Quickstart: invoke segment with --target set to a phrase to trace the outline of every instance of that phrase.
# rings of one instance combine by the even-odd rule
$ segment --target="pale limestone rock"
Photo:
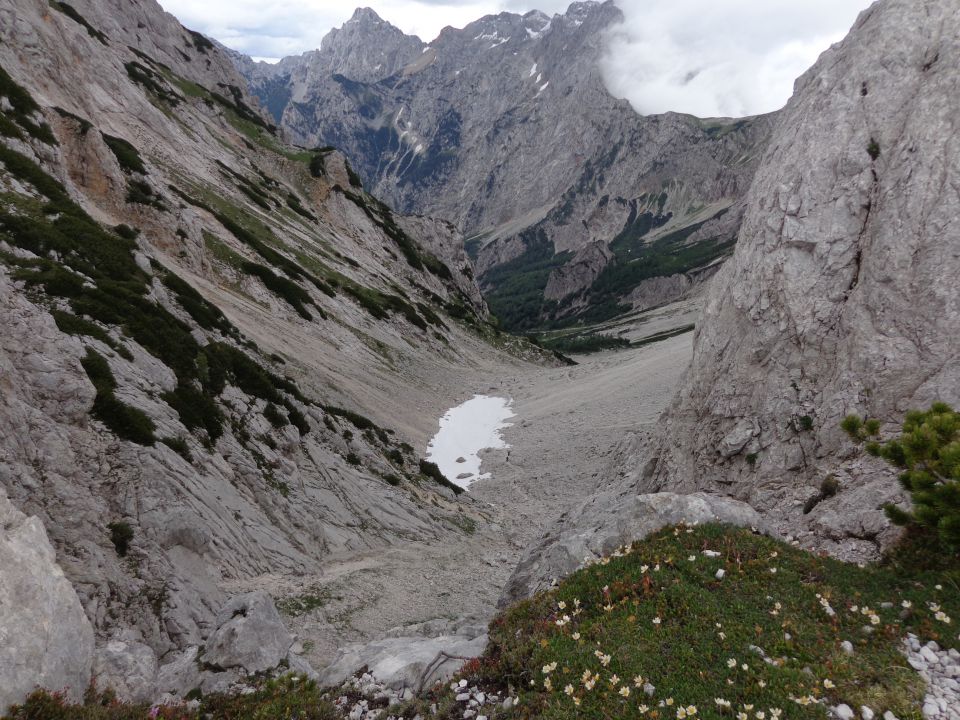
[[[203,663],[213,669],[224,670],[240,668],[250,673],[262,672],[275,668],[286,658],[294,638],[288,633],[270,596],[262,591],[238,596],[227,603],[217,615],[216,628],[204,647]]]
[[[158,694],[157,677],[158,664],[156,656],[150,647],[138,642],[117,640],[111,640],[96,649],[94,665],[94,674],[98,686],[114,690],[120,699],[129,702],[150,702]]]
[[[480,657],[487,644],[487,634],[477,636],[449,635],[428,638],[420,637],[405,637],[389,638],[365,644],[353,644],[341,648],[333,662],[319,674],[319,683],[324,686],[341,684],[362,667],[366,667],[376,680],[393,689],[412,688],[415,692],[439,682],[446,681],[462,667],[467,658]]]
[[[0,487],[0,567],[3,571],[0,586],[0,714],[11,705],[21,701],[38,685],[54,690],[66,690],[70,699],[79,700],[90,682],[94,647],[94,633],[74,590],[56,561],[56,555],[38,518],[26,516],[14,507]]]
[[[199,648],[194,645],[181,652],[174,653],[160,665],[157,675],[157,687],[160,693],[168,693],[172,695],[182,697],[201,685],[201,676],[198,661]]]

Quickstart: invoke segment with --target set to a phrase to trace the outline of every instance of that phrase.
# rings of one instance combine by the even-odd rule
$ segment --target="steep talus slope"
[[[207,39],[184,29],[153,0],[61,3],[2,0],[0,12],[0,483],[16,507],[41,520],[97,634],[100,668],[153,667],[179,649],[200,645],[213,630],[228,581],[233,587],[262,574],[320,573],[327,558],[413,540],[458,535],[474,504],[422,476],[412,441],[420,444],[453,390],[429,379],[453,377],[455,368],[504,357],[486,343],[493,334],[460,239],[447,224],[423,218],[402,218],[363,190],[341,154],[330,149],[307,151],[283,144],[253,104],[228,58]]]
[[[599,66],[606,31],[624,18],[613,2],[579,2],[552,18],[540,12],[487,16],[459,30],[448,27],[429,45],[393,29],[370,11],[358,11],[344,27],[328,36],[319,50],[269,66],[240,58],[237,63],[262,101],[272,109],[279,124],[304,146],[331,144],[343,149],[377,194],[404,211],[431,214],[451,221],[470,238],[482,283],[498,314],[509,327],[524,327],[602,307],[594,313],[606,318],[619,312],[635,286],[652,276],[672,276],[702,267],[729,254],[736,227],[720,226],[697,242],[687,238],[702,223],[726,211],[745,194],[770,127],[770,118],[710,121],[674,114],[645,118],[606,91]],[[635,261],[650,256],[645,270]],[[612,252],[588,251],[599,244]]]
[[[647,492],[707,493],[744,501],[760,512],[770,530],[850,559],[872,559],[897,536],[879,508],[885,501],[904,501],[895,478],[885,464],[861,453],[839,429],[840,420],[849,413],[879,418],[889,432],[899,427],[905,411],[938,401],[960,402],[960,364],[956,351],[960,314],[955,279],[960,270],[958,114],[960,98],[960,9],[954,1],[882,0],[861,15],[847,39],[826,52],[796,84],[795,95],[781,115],[746,201],[746,211],[736,250],[713,282],[696,336],[692,363],[649,448],[636,447],[623,465],[627,477],[566,515],[529,554],[511,581],[506,597],[517,597],[563,573],[589,549],[595,553],[617,538]],[[820,486],[830,475],[838,482],[838,494],[823,499]]]

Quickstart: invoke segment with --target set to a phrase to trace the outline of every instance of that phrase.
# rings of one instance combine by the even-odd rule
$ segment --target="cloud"
[[[673,111],[693,114],[701,117],[753,115],[781,108],[791,95],[794,80],[813,64],[818,56],[833,43],[843,38],[861,10],[870,5],[870,0],[727,0],[718,3],[699,0],[617,0],[626,21],[608,34],[602,67],[607,86],[615,96],[628,99],[638,112],[645,114]]]
[[[332,29],[340,26],[350,18],[356,6],[369,6],[385,19],[409,34],[414,34],[427,41],[434,39],[445,26],[462,27],[485,15],[507,11],[523,13],[536,8],[549,13],[564,12],[569,4],[569,0],[465,0],[357,0],[353,3],[333,3],[328,0],[274,0],[268,3],[261,0],[160,0],[163,8],[175,15],[186,26],[215,38],[227,46],[250,55],[275,58],[302,53],[319,47],[321,39]]]
[[[625,98],[641,113],[684,112],[702,116],[743,116],[775,110],[783,105],[791,94],[794,80],[805,71],[828,46],[843,37],[868,0],[615,0],[625,15],[625,23],[608,34],[602,72],[612,94]],[[329,0],[161,0],[163,6],[189,27],[202,32],[241,52],[257,57],[278,58],[315,49],[332,28],[341,26],[353,13],[354,3],[334,3]],[[369,6],[401,30],[431,41],[446,25],[461,27],[485,15],[506,11],[523,13],[536,8],[550,14],[566,10],[570,0],[355,0],[355,4]]]

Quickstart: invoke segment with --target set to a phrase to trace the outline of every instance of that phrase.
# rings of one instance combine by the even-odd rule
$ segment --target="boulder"
[[[262,672],[277,667],[287,656],[294,639],[284,625],[271,597],[266,592],[253,592],[235,597],[226,604],[216,618],[216,629],[207,641],[203,657],[204,664],[210,668],[223,670],[241,668],[250,673]]]
[[[500,600],[501,606],[532,595],[581,567],[585,562],[610,553],[619,547],[641,539],[668,525],[681,523],[694,524],[718,522],[767,530],[766,525],[758,513],[749,505],[726,497],[701,493],[686,495],[667,492],[641,495],[633,495],[608,492],[593,496],[562,518],[541,541],[524,555],[508,582]]]
[[[141,643],[113,640],[97,648],[94,663],[94,674],[98,688],[112,688],[121,700],[131,702],[151,702],[157,694],[157,658],[151,648]]]
[[[481,655],[487,644],[487,634],[471,638],[465,635],[444,635],[430,638],[420,637],[404,637],[390,638],[365,644],[353,644],[341,648],[333,662],[319,674],[319,683],[323,686],[339,686],[363,667],[379,682],[396,690],[408,688],[418,691],[448,679],[461,668],[467,660]]]
[[[181,697],[201,686],[201,675],[198,660],[199,647],[193,646],[181,652],[176,653],[159,668],[157,679],[157,687],[160,692]]]
[[[4,713],[10,705],[19,702],[37,686],[56,691],[65,689],[70,699],[79,700],[90,681],[94,647],[93,629],[72,586],[57,563],[55,552],[39,519],[27,516],[15,508],[0,488],[0,567],[2,574],[0,585],[0,714]]]

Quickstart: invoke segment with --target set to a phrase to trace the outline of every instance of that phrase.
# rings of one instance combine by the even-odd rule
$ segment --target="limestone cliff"
[[[783,111],[749,193],[737,249],[712,284],[685,382],[664,419],[648,466],[636,479],[639,490],[711,491],[744,499],[797,534],[814,531],[821,546],[867,554],[892,536],[878,506],[899,496],[896,482],[881,462],[860,456],[838,427],[841,419],[850,412],[881,419],[892,432],[908,409],[925,407],[935,400],[960,403],[960,363],[956,350],[960,316],[956,279],[960,270],[960,151],[960,7],[952,0],[881,0],[862,14],[847,38],[823,54],[816,65],[797,81],[794,96]],[[804,507],[831,473],[839,482],[839,493],[804,515]]]

